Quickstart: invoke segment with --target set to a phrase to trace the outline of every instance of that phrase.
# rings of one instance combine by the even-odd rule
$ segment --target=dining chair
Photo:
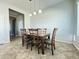
[[[38,33],[40,29],[38,28],[36,29],[29,29],[30,34],[32,38],[31,46],[31,51],[32,49],[32,47],[35,46],[36,46],[37,50],[38,50],[38,54],[41,52],[39,51],[42,47],[42,43],[41,45],[42,41],[39,35],[39,33]]]
[[[21,35],[25,33],[26,31],[26,29],[20,29],[21,33]]]
[[[52,50],[56,49],[55,44],[55,40],[57,29],[58,28],[54,28],[52,35],[52,38],[49,40],[45,41],[46,46],[49,45],[47,46],[51,45],[52,56],[54,53],[54,51]]]
[[[25,43],[24,34],[26,31],[26,29],[20,29],[22,38],[22,45],[23,47]]]
[[[32,34],[35,35],[33,34],[38,35],[38,29],[30,28],[32,29],[28,29],[30,34]]]
[[[40,52],[40,50],[42,50],[42,54],[44,54],[44,43],[46,38],[50,38],[49,37],[50,34],[47,34],[47,28],[39,28],[39,31],[38,32],[40,35],[39,39],[40,41],[38,48],[38,55]],[[42,35],[44,36],[41,36]],[[44,39],[43,40],[43,38],[44,38]]]
[[[32,43],[33,45],[32,40],[33,42],[32,37],[32,35],[25,34],[26,43],[26,47],[28,50],[28,45],[30,45],[31,47],[31,51],[32,49]]]
[[[39,30],[38,29],[38,34],[43,34],[44,36],[47,32],[47,28],[38,28]]]
[[[22,46],[24,46],[26,44],[28,50],[28,45],[30,45],[32,41],[31,42],[31,37],[27,35],[28,33],[27,34],[26,29],[21,29],[22,39]]]
[[[29,38],[31,41],[28,45],[27,43],[26,45],[28,49],[28,46],[30,43],[31,47],[31,51],[33,47],[33,46],[37,45],[36,46],[39,44],[38,41],[39,43],[38,38],[38,29],[30,28],[32,29],[28,29],[30,34],[28,35],[27,40]]]
[[[47,28],[44,28],[43,30],[43,34],[46,34],[47,32]]]

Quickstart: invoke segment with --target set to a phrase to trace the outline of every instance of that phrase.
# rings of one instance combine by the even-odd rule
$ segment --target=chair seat
[[[26,42],[32,41],[28,39],[27,38]]]
[[[50,40],[46,40],[48,41],[45,41],[45,44],[51,45],[51,41]]]

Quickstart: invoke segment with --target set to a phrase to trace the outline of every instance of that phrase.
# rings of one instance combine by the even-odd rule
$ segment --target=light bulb
[[[42,13],[42,10],[40,8],[38,12],[41,13]]]
[[[36,15],[36,12],[33,12],[34,15]]]
[[[29,15],[30,16],[32,16],[31,12]]]

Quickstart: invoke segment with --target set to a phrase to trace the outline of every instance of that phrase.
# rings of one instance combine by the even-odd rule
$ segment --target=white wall
[[[8,14],[9,16],[8,12],[8,8],[6,7],[3,8],[3,6],[6,6],[4,4],[0,3],[0,43],[9,42],[9,29],[8,31],[9,25],[9,17]]]
[[[79,36],[79,1],[77,4],[77,36]]]
[[[58,28],[57,36],[57,40],[60,41],[68,42],[72,42],[72,37],[75,33],[76,28],[75,30],[73,26],[75,25],[74,20],[75,22],[74,15],[74,1],[72,0],[66,0],[56,5],[52,6],[46,10],[43,10],[43,13],[38,15],[34,16],[31,17],[31,25],[29,26],[34,27],[40,27],[45,28],[43,27],[48,28],[48,31],[52,33],[53,28],[56,27]]]
[[[24,19],[25,23],[25,28],[28,28],[30,24],[30,20],[28,19],[30,19],[27,13],[24,11],[20,9],[15,6],[10,5],[0,1],[0,44],[6,43],[10,42],[10,35],[9,30],[10,32],[9,19],[9,8],[13,9],[14,10],[24,14],[25,15],[25,19],[24,17],[25,21]]]
[[[77,26],[77,35],[76,35],[73,43],[75,47],[79,50],[79,0],[77,0],[76,5],[77,3],[77,24],[76,22]]]

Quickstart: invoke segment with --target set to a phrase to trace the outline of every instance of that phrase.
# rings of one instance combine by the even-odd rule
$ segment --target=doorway
[[[15,27],[16,23],[16,18],[15,17],[11,17],[10,15],[9,19],[10,17],[10,38],[12,38],[16,37],[16,31],[15,33],[16,28],[15,30],[16,26]]]
[[[10,39],[11,41],[15,39],[16,38],[21,36],[21,31],[19,30],[24,28],[24,14],[18,12],[11,9],[9,9],[9,14],[10,26]]]

